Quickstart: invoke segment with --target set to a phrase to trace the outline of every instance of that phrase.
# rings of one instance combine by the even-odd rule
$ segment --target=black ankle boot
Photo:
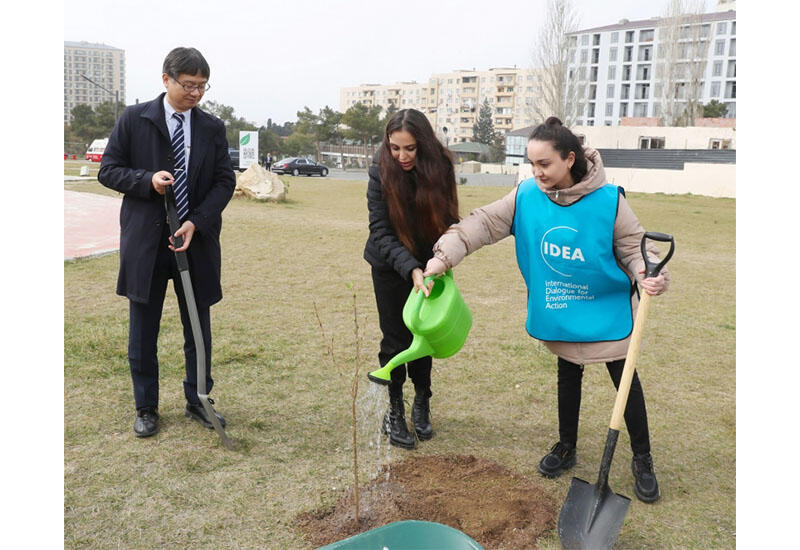
[[[400,395],[390,395],[390,407],[384,418],[383,427],[383,433],[388,434],[390,444],[407,449],[413,449],[415,445],[415,440],[409,432],[407,428],[402,392]]]
[[[417,437],[421,440],[430,440],[433,436],[433,429],[430,420],[430,392],[428,388],[416,390],[414,401],[412,407],[412,420]]]
[[[552,447],[550,452],[542,458],[539,464],[538,469],[541,474],[548,478],[555,478],[559,476],[566,470],[574,466],[576,462],[576,450],[574,445],[563,443],[559,441]]]
[[[634,455],[632,462],[632,471],[635,479],[634,490],[635,495],[643,502],[650,503],[657,501],[660,497],[660,493],[656,477],[653,468],[653,463],[651,453],[640,455]]]

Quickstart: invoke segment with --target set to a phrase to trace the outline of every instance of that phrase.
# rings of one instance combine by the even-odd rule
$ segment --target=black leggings
[[[584,367],[558,357],[558,399],[559,437],[562,442],[575,445],[577,441],[579,416],[581,396],[581,385]],[[635,370],[624,415],[625,423],[629,434],[632,450],[635,455],[650,453],[650,443],[647,416],[643,391]],[[616,388],[619,387],[625,360],[621,359],[606,363],[607,369]]]
[[[413,286],[393,270],[379,270],[372,268],[372,276],[379,318],[379,322],[383,337],[380,343],[379,363],[382,368],[396,355],[410,346],[413,336],[404,323],[402,317],[402,310]],[[430,397],[432,359],[429,355],[407,363],[408,372],[417,392],[426,390]],[[407,375],[406,365],[400,365],[392,370],[389,391],[390,395],[400,395]]]

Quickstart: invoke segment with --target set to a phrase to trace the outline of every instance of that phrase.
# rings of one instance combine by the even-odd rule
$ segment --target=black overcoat
[[[163,102],[164,93],[154,100],[127,107],[115,125],[102,158],[98,178],[103,185],[124,194],[120,214],[120,268],[116,293],[137,302],[147,303],[158,248],[162,243],[166,220],[163,197],[152,188],[152,175],[161,170],[172,172],[172,155]],[[222,299],[220,279],[221,263],[220,236],[223,210],[232,196],[236,182],[229,154],[225,128],[221,120],[195,107],[192,111],[190,155],[187,179],[189,207],[188,219],[195,223],[196,229],[187,252],[196,301],[200,307],[210,306]]]

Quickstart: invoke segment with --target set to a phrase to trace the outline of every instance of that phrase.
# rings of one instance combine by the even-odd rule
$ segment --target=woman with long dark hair
[[[432,256],[432,247],[441,234],[459,220],[457,195],[452,154],[441,144],[424,114],[414,109],[404,109],[395,113],[388,121],[381,146],[370,169],[367,193],[370,231],[363,256],[372,267],[372,276],[382,336],[378,358],[382,368],[393,356],[409,347],[413,338],[402,318],[402,309],[411,290],[429,292],[424,283],[423,268]],[[388,389],[390,406],[385,418],[383,428],[392,445],[411,449],[416,443],[407,428],[403,398],[403,387],[407,374],[414,384],[415,396],[412,408],[412,420],[417,437],[424,441],[434,436],[430,420],[431,375],[432,358],[427,356],[397,367],[392,372]]]

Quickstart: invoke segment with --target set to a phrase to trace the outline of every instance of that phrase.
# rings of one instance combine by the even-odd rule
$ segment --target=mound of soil
[[[544,533],[555,528],[559,506],[543,489],[528,479],[513,473],[498,464],[472,456],[440,455],[412,457],[400,463],[386,465],[371,482],[359,490],[359,524],[355,525],[354,492],[350,489],[329,509],[302,513],[297,518],[297,527],[306,539],[317,547],[332,543],[392,522],[411,519],[436,522],[451,526],[467,534],[487,549],[531,549],[536,547],[536,540]]]

